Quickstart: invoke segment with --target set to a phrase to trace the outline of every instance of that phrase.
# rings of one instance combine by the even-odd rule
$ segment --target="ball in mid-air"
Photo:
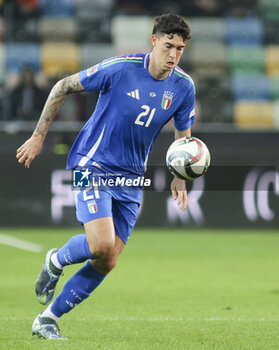
[[[210,164],[210,154],[208,149],[204,142],[199,139],[195,137],[183,137],[174,141],[169,147],[166,156],[166,163],[169,170],[172,174],[182,179],[187,180],[193,180],[203,175],[207,170]]]

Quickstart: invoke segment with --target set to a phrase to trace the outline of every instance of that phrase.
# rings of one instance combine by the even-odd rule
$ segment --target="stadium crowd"
[[[138,26],[149,31],[154,15],[166,12],[174,12],[186,17],[192,30],[192,40],[181,61],[180,67],[193,77],[196,85],[198,116],[198,123],[226,123],[233,124],[240,128],[279,128],[279,3],[272,0],[229,0],[225,2],[220,0],[166,1],[84,0],[1,0],[0,5],[0,108],[2,121],[21,120],[27,121],[36,120],[53,83],[64,76],[92,66],[104,58],[133,51],[141,52],[151,50],[145,31],[135,31]],[[68,99],[56,120],[65,121],[86,121],[92,112],[92,102],[97,100],[97,93],[93,92],[87,96],[77,95]],[[132,48],[130,36],[134,36]]]

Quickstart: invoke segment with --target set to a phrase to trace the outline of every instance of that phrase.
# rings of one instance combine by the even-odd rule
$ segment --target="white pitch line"
[[[91,321],[133,321],[156,322],[191,322],[195,321],[198,322],[203,321],[208,322],[221,321],[225,322],[229,321],[238,322],[279,322],[279,318],[224,318],[218,317],[200,318],[174,317],[116,317],[90,317]],[[4,316],[6,317],[0,317],[0,321],[30,321],[31,317]],[[89,319],[88,317],[80,317],[75,320],[78,321],[88,321]]]
[[[20,239],[13,237],[9,235],[3,234],[0,233],[0,244],[2,244],[29,251],[38,253],[41,252],[42,252],[42,248],[40,245],[30,242]]]
[[[256,322],[254,321],[261,322],[266,321],[279,322],[279,318],[248,318],[236,317],[228,318],[216,317],[200,318],[188,317],[190,318],[184,317],[129,317],[91,317],[90,320],[97,321],[144,321],[157,322],[155,321],[164,322],[184,322],[203,321],[210,322],[219,321],[223,321],[252,322]],[[80,321],[89,320],[86,318],[79,318]]]

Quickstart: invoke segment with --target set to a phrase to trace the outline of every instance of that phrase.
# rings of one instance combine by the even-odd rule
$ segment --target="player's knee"
[[[114,247],[115,242],[113,240],[109,240],[107,241],[103,241],[91,246],[89,245],[90,250],[93,256],[98,259],[107,257],[112,251]]]
[[[104,274],[108,274],[111,270],[112,271],[115,266],[116,266],[117,262],[117,258],[108,258],[110,259],[106,259],[101,262],[102,266],[102,271]]]
[[[110,218],[101,218],[99,219],[93,220],[85,224],[85,229],[90,252],[96,259],[107,257],[113,249],[115,245],[115,232],[112,219]]]
[[[114,254],[110,254],[110,256],[103,258],[90,260],[92,267],[101,273],[105,275],[109,273],[116,265],[117,264],[118,256]]]

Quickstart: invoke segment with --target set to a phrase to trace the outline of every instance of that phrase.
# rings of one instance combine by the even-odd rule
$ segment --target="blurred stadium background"
[[[171,123],[165,127],[152,153],[149,172],[153,185],[152,191],[145,191],[138,226],[227,227],[279,227],[279,185],[277,168],[279,151],[279,2],[272,0],[203,0],[179,1],[71,0],[1,0],[0,5],[0,112],[1,193],[0,212],[2,226],[26,226],[76,225],[70,174],[64,170],[67,153],[77,133],[93,111],[98,93],[70,95],[53,123],[42,153],[28,171],[17,165],[15,157],[16,148],[32,133],[47,95],[55,82],[62,77],[93,65],[104,58],[129,52],[145,52],[150,50],[150,33],[154,16],[167,12],[174,12],[184,16],[189,22],[192,32],[192,40],[179,65],[195,80],[197,95],[197,122],[192,133],[207,143],[212,155],[212,165],[207,175],[189,185],[189,210],[185,213],[179,212],[170,197],[168,186],[170,177],[164,164],[165,151],[173,138]]]

